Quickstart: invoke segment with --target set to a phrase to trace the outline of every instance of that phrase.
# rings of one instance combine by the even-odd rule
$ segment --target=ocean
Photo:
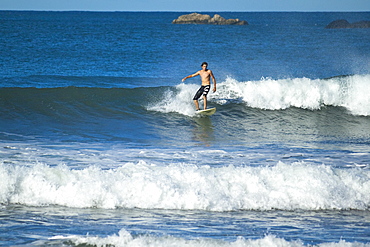
[[[370,12],[220,12],[221,16],[249,21],[247,26],[179,25],[170,23],[184,12],[74,12],[0,11],[0,246],[277,246],[364,247],[370,245],[370,29],[325,29],[334,20],[343,19],[354,22],[370,19]],[[217,91],[208,94],[208,106],[218,108],[214,115],[205,118],[196,114],[192,98],[200,84],[200,78],[181,79],[199,70],[205,60],[217,79]]]

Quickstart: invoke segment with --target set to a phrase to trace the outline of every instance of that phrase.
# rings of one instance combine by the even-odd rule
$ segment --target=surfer
[[[186,79],[191,78],[200,75],[201,79],[201,86],[199,90],[196,93],[193,99],[195,106],[197,111],[200,110],[198,100],[203,94],[204,106],[204,110],[206,110],[207,106],[207,95],[210,89],[211,84],[210,79],[211,78],[212,78],[213,84],[213,92],[216,92],[216,80],[211,70],[207,69],[208,65],[208,63],[207,62],[203,62],[201,66],[202,70],[199,71],[182,79],[183,83]]]

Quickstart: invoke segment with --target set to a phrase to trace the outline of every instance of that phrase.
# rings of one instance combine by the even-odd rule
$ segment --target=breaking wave
[[[212,102],[221,105],[233,103],[241,103],[250,107],[268,110],[281,110],[293,107],[312,110],[319,110],[325,106],[345,107],[352,115],[370,116],[370,97],[367,95],[370,90],[370,75],[353,75],[351,76],[342,76],[325,79],[312,79],[304,78],[284,79],[276,80],[264,78],[258,81],[238,81],[232,78],[228,78],[224,81],[218,84],[216,93],[210,93],[208,99]],[[191,99],[198,86],[190,84],[180,84],[176,86],[176,92],[169,91],[164,95],[163,100],[155,105],[150,106],[149,109],[164,112],[176,112],[187,115],[194,115],[194,107]]]
[[[219,167],[201,166],[182,164],[171,164],[164,166],[159,166],[142,161],[135,163],[127,163],[115,169],[102,169],[95,166],[89,166],[80,170],[75,170],[62,165],[53,167],[43,164],[28,166],[14,166],[10,164],[0,164],[0,204],[19,204],[33,206],[59,205],[68,207],[87,208],[132,208],[155,209],[199,210],[216,211],[251,210],[293,210],[297,209],[306,210],[342,210],[346,209],[365,210],[370,209],[370,173],[369,169],[351,168],[341,169],[323,165],[314,165],[303,162],[288,164],[279,161],[275,166],[255,167],[244,166],[238,167],[231,166]]]

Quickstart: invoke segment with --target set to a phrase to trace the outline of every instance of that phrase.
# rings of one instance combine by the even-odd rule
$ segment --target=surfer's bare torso
[[[207,66],[205,65],[203,65],[201,70],[193,74],[188,76],[181,80],[184,81],[189,78],[194,77],[199,75],[201,78],[201,85],[203,86],[210,85],[211,83],[211,77],[214,83],[214,86],[213,91],[216,91],[216,81],[214,76],[211,70],[207,69]]]

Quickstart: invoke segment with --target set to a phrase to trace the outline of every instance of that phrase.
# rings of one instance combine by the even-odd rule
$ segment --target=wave
[[[75,87],[68,87],[64,88],[0,88],[0,116],[4,119],[20,119],[24,118],[31,119],[36,119],[42,117],[58,120],[67,120],[74,121],[81,118],[112,117],[126,116],[130,114],[140,113],[147,110],[143,106],[146,100],[154,100],[159,91],[163,91],[163,88],[150,88],[152,89],[138,88],[131,89],[123,88],[97,88]]]
[[[278,246],[293,247],[301,247],[306,246],[302,241],[298,240],[287,241],[287,240],[269,234],[262,238],[258,239],[246,239],[242,237],[238,237],[235,241],[230,242],[221,240],[201,238],[188,240],[183,238],[168,236],[156,236],[147,234],[145,235],[134,235],[122,228],[116,236],[116,234],[105,237],[93,236],[90,235],[84,236],[73,235],[69,236],[56,236],[52,237],[47,241],[43,241],[43,244],[54,244],[59,242],[65,245],[78,246],[82,245],[93,246],[134,246],[138,247],[155,246],[193,246],[195,247],[200,246],[205,247],[209,246],[211,247],[218,246],[222,247],[231,246],[247,246],[252,247],[257,246],[274,247]],[[356,242],[351,243],[341,239],[340,242],[324,243],[309,246],[326,247],[370,247],[369,243],[364,244]]]
[[[181,84],[171,87],[102,88],[82,87],[48,88],[0,88],[0,115],[3,119],[42,116],[67,119],[69,118],[98,116],[111,117],[118,117],[129,114],[142,114],[149,110],[158,112],[167,113],[173,112],[188,116],[194,116],[195,112],[192,98],[199,86],[195,84]],[[319,110],[325,106],[344,107],[351,115],[370,116],[370,99],[367,94],[370,90],[370,75],[354,75],[352,76],[343,76],[326,79],[316,79],[300,78],[276,80],[270,79],[264,79],[257,81],[239,81],[229,78],[217,84],[217,93],[210,93],[208,97],[211,105],[222,106],[232,104],[241,104],[245,106],[265,110],[282,110],[292,107],[313,110]]]
[[[38,164],[30,166],[17,166],[5,163],[0,164],[0,204],[20,204],[30,206],[40,206],[57,205],[78,208],[131,208],[154,209],[199,210],[214,211],[255,210],[360,210],[369,210],[370,206],[370,170],[366,169],[354,168],[341,169],[323,165],[318,166],[302,162],[288,164],[280,162],[273,166],[258,167],[240,166],[211,167],[207,165],[201,166],[182,164],[172,164],[164,166],[159,166],[142,161],[135,163],[129,162],[117,168],[112,169],[102,169],[95,166],[89,166],[83,169],[75,170],[63,165],[53,167],[43,164]]]
[[[238,81],[232,78],[228,78],[224,81],[218,84],[216,93],[210,93],[208,97],[209,101],[219,105],[223,105],[233,103],[240,103],[250,107],[266,110],[283,110],[292,107],[313,110],[319,110],[323,107],[329,106],[344,107],[350,114],[362,116],[370,116],[370,97],[367,95],[370,90],[370,75],[352,75],[350,76],[341,76],[325,79],[312,79],[304,78],[284,79],[276,80],[265,78],[258,81]],[[194,93],[198,89],[198,85],[181,84],[176,86],[177,92],[168,91],[163,97],[163,100],[157,104],[150,107],[148,109],[164,112],[177,112],[186,115],[194,115],[194,107],[191,100]]]

